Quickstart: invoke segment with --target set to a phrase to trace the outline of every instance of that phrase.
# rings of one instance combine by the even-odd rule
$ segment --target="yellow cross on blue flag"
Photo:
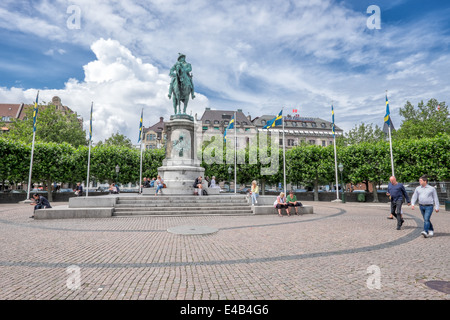
[[[36,130],[36,123],[38,111],[38,101],[39,91],[38,91],[36,99],[34,106],[33,117],[33,132],[37,131]]]
[[[143,123],[143,110],[142,108],[140,120],[139,132],[139,136],[138,143],[140,143],[142,137],[142,133],[143,127],[142,129]]]
[[[226,129],[225,128],[224,137],[225,142],[226,140],[227,131],[233,129],[235,124],[235,122],[234,115],[233,117],[230,121]]]
[[[388,132],[388,128],[390,127],[392,132],[393,129],[394,131],[394,127],[390,116],[389,103],[387,95],[386,96],[386,113],[384,119],[384,123],[383,130],[384,132]]]
[[[279,126],[277,125],[282,125],[282,109],[277,116],[271,120],[269,120],[265,126],[264,125],[263,129],[268,129],[272,127]]]

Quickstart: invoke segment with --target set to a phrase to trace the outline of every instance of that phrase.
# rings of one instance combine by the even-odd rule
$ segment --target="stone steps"
[[[245,215],[253,215],[251,209],[249,210],[240,210],[226,211],[222,210],[206,211],[192,211],[168,210],[162,211],[146,210],[140,211],[128,210],[121,212],[116,211],[111,215],[116,216],[132,216],[130,215],[137,216],[151,216],[155,215],[162,216],[172,215],[193,216],[218,215],[230,215],[234,216]]]
[[[246,197],[242,195],[216,196],[148,196],[126,197],[118,197],[114,209],[113,216],[148,215],[184,215],[188,216],[207,215],[252,215],[253,211],[251,206],[248,202]]]
[[[248,205],[248,203],[239,202],[237,201],[230,202],[218,201],[210,202],[188,201],[171,202],[169,201],[120,201],[114,205],[117,207],[122,207],[129,206],[134,207],[143,206],[162,207],[160,206],[185,207],[215,207],[219,205],[224,207],[229,206],[235,206]]]

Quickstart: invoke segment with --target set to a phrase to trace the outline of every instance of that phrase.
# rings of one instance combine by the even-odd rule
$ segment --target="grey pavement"
[[[433,214],[431,220],[435,228],[435,237],[426,239],[420,235],[423,224],[420,210],[404,206],[405,221],[402,230],[396,230],[396,221],[386,219],[390,207],[385,203],[349,203],[303,202],[314,206],[314,213],[301,216],[281,217],[274,215],[252,216],[152,216],[49,220],[30,220],[33,208],[25,204],[0,204],[0,299],[23,300],[141,300],[327,300],[331,299],[420,300],[448,300],[450,295],[427,287],[427,281],[450,281],[450,213],[441,207],[441,211]],[[182,234],[167,231],[182,227],[192,230],[213,230],[213,232]],[[53,203],[54,207],[68,203]]]

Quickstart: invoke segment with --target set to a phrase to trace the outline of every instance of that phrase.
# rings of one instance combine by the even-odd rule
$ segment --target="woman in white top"
[[[259,188],[255,180],[253,180],[252,183],[250,194],[252,202],[252,206],[253,205],[257,204],[257,197],[259,197]]]
[[[286,198],[284,193],[282,191],[273,205],[278,209],[278,214],[281,218],[282,217],[281,210],[283,208],[285,208],[287,215],[290,216],[290,214],[288,210],[288,205],[286,202]]]

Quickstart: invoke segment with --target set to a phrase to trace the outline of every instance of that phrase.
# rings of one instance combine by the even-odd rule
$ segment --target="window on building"
[[[309,142],[308,140],[309,144],[314,145],[316,144],[316,141],[314,140],[309,140]]]
[[[306,122],[302,122],[302,127],[307,127],[307,123]]]
[[[210,120],[205,120],[205,124],[210,124]]]
[[[315,128],[316,126],[317,128],[317,125],[314,121],[313,123],[312,121],[311,126]]]
[[[214,120],[214,124],[219,124],[220,122],[218,120]]]
[[[322,146],[325,147],[326,145],[326,141],[324,140],[322,140]]]
[[[263,119],[261,122],[262,125],[265,125],[266,123],[265,119],[264,121]]]
[[[326,124],[325,123],[321,123],[321,127],[324,128],[326,127]]]

